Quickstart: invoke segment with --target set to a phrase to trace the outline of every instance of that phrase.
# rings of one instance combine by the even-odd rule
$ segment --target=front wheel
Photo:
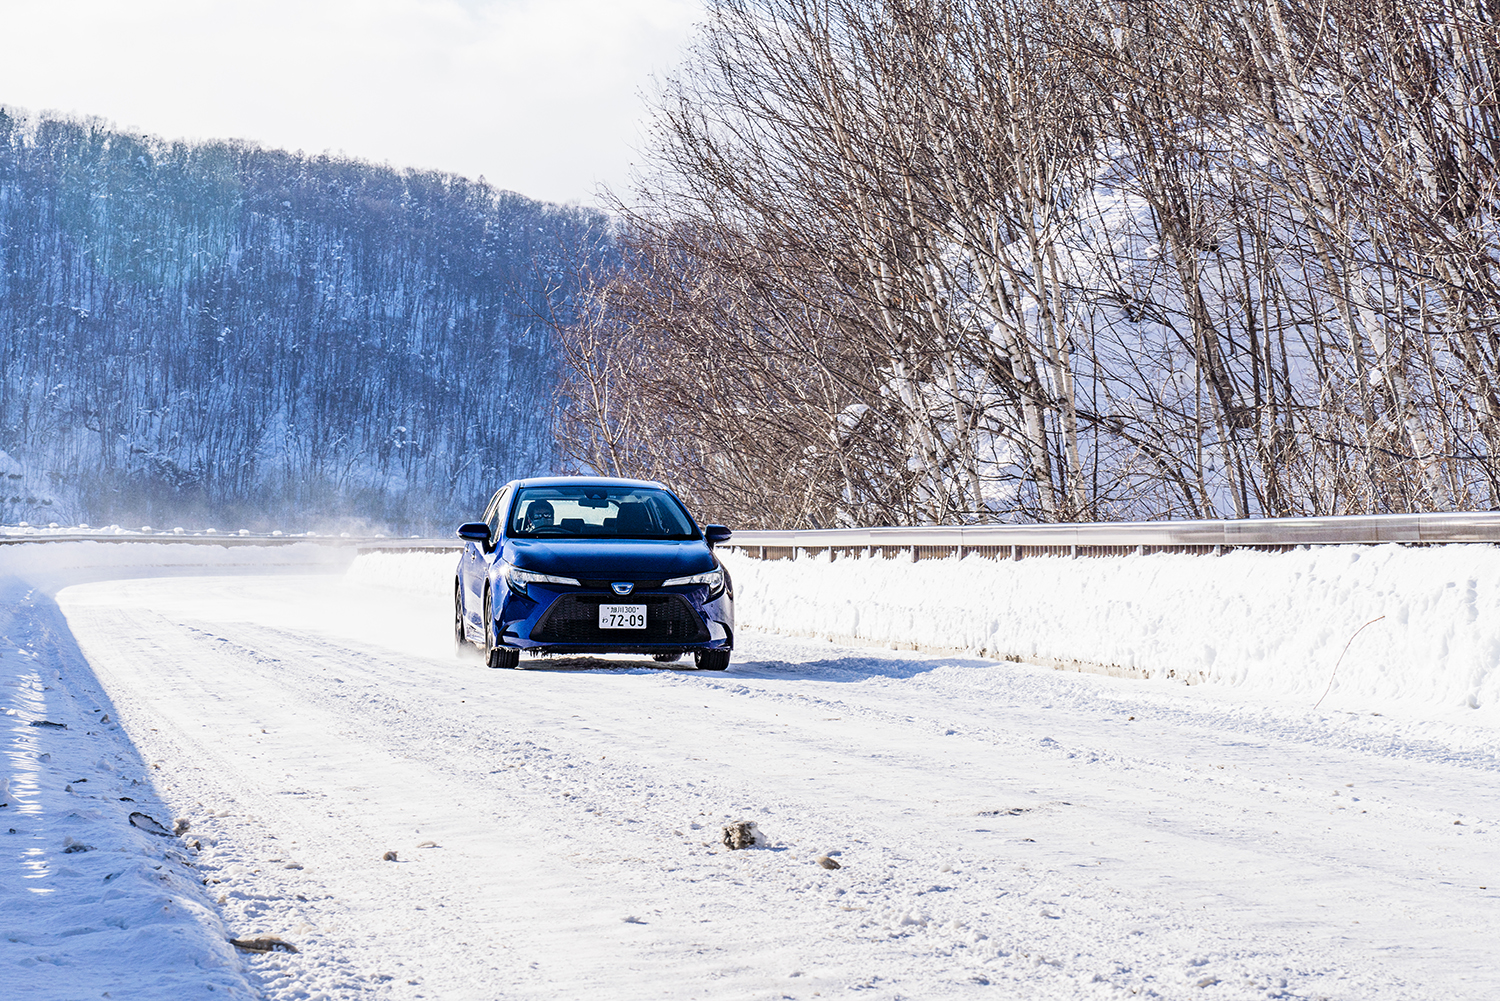
[[[494,631],[495,625],[490,591],[486,589],[483,603],[484,627],[484,657],[486,665],[493,669],[515,669],[519,667],[520,651],[499,645],[496,641]]]
[[[731,650],[727,649],[713,649],[695,651],[695,664],[698,670],[723,671],[728,668],[731,656]]]

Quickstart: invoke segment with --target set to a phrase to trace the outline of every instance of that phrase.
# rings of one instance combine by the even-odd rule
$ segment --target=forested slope
[[[263,149],[245,142],[168,142],[96,123],[0,112],[0,454],[0,521],[179,521],[308,529],[344,517],[412,531],[451,520],[508,477],[548,468],[553,460],[551,401],[558,368],[549,349],[548,323],[571,309],[573,277],[580,267],[609,259],[608,220],[594,211],[548,205],[452,175],[402,170],[347,159]]]
[[[567,343],[573,361],[562,445],[584,464],[672,473],[702,511],[744,527],[1327,514],[1493,508],[1500,502],[1500,7],[1492,0],[933,0],[710,0],[691,60],[663,86],[641,190],[623,210],[627,268],[599,284]]]

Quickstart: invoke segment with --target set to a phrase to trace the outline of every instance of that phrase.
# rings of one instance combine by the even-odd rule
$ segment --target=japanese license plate
[[[600,604],[599,610],[598,628],[603,629],[645,629],[647,625],[647,605],[611,604]]]

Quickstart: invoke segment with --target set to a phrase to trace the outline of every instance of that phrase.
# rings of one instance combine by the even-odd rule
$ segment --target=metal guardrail
[[[1130,551],[1219,551],[1236,547],[1287,548],[1306,545],[1487,543],[1500,545],[1500,512],[1449,512],[1444,513],[1261,519],[1016,525],[894,527],[784,531],[738,530],[724,547],[748,551],[881,550],[944,550],[961,553],[973,550],[1020,556],[1038,552],[1104,555]],[[0,544],[72,542],[186,544],[226,546],[278,546],[306,544],[356,548],[362,551],[446,550],[462,548],[458,538],[392,538],[294,535],[170,534],[66,533],[0,534]]]
[[[867,528],[820,530],[736,532],[726,546],[773,557],[796,551],[848,550],[911,551],[938,549],[960,553],[975,550],[1013,556],[1066,552],[1071,555],[1103,555],[1164,550],[1218,552],[1235,547],[1286,548],[1308,545],[1370,544],[1500,543],[1500,512],[1450,512],[1445,513],[1230,520]]]

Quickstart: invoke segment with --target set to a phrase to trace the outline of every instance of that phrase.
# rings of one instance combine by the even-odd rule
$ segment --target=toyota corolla
[[[724,525],[698,526],[681,501],[661,483],[612,478],[552,477],[515,480],[494,494],[481,520],[457,529],[465,544],[457,565],[454,592],[454,639],[459,648],[478,646],[491,668],[520,667],[520,653],[647,653],[660,662],[672,662],[691,652],[699,669],[726,670],[734,639],[733,584],[712,547],[731,538]]]

